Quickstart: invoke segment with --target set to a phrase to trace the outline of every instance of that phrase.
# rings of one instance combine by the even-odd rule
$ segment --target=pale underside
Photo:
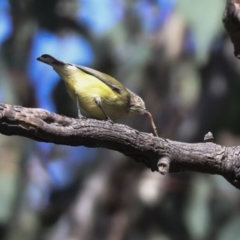
[[[129,102],[127,97],[124,102],[121,97],[119,100],[119,94],[121,93],[116,92],[100,80],[94,76],[88,74],[78,69],[74,66],[69,65],[65,67],[64,72],[56,66],[54,66],[55,71],[62,77],[66,85],[68,91],[72,99],[76,102],[78,98],[80,108],[88,113],[93,116],[100,119],[107,119],[100,107],[96,104],[95,100],[100,97],[102,107],[111,120],[115,120],[124,117],[128,112],[128,108]]]

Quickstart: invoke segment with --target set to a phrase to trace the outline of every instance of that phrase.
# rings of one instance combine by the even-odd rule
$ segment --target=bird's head
[[[128,89],[127,90],[129,91],[130,95],[130,103],[129,114],[130,116],[135,115],[148,115],[150,119],[151,124],[154,132],[157,137],[158,135],[157,130],[155,124],[153,120],[152,114],[146,109],[145,104],[141,97],[140,97],[136,94],[132,92]]]
[[[128,90],[130,94],[130,103],[129,114],[132,115],[139,115],[148,114],[148,111],[146,109],[145,104],[141,97],[134,93],[129,90]]]

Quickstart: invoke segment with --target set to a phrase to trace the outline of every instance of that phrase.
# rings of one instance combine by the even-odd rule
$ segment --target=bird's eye
[[[139,96],[137,99],[138,102],[141,102],[141,98]]]

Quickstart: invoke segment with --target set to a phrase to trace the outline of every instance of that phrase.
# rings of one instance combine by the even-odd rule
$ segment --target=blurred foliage
[[[232,45],[223,28],[221,20],[225,1],[149,0],[31,0],[0,0],[0,97],[3,102],[31,107],[40,107],[76,118],[76,107],[68,95],[63,82],[51,68],[36,61],[36,57],[47,52],[64,61],[89,66],[114,76],[129,88],[142,96],[153,115],[161,137],[188,142],[201,142],[208,131],[212,131],[217,143],[225,145],[240,145],[240,107],[240,70],[238,61],[234,58]],[[240,222],[239,205],[239,192],[221,177],[192,173],[172,174],[168,176],[162,176],[116,152],[102,149],[89,149],[82,147],[71,147],[35,142],[18,137],[0,137],[0,239],[8,240],[23,239],[29,240],[106,239],[112,240],[129,239],[139,240],[168,239],[238,239]],[[141,131],[152,132],[148,119],[143,116],[119,121]]]

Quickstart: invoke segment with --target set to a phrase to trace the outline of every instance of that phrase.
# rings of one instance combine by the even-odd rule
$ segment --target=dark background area
[[[53,70],[48,66],[36,61],[36,57],[46,53],[64,61],[87,66],[112,75],[143,98],[149,111],[153,114],[160,137],[187,142],[202,142],[205,134],[209,131],[213,132],[216,143],[231,146],[240,145],[240,64],[233,54],[233,47],[222,25],[222,15],[225,4],[224,0],[198,1],[180,0],[24,0],[0,0],[0,101],[11,104],[43,108],[66,116],[77,117],[77,108],[68,95],[63,82]],[[117,240],[124,239],[133,240],[224,239],[238,239],[240,234],[240,192],[221,177],[194,173],[185,173],[163,176],[150,170],[117,152],[104,149],[90,149],[82,147],[59,146],[52,144],[40,143],[20,137],[0,136],[0,240],[57,240],[98,239]],[[141,131],[148,132],[152,131],[149,119],[143,115],[118,121]]]

